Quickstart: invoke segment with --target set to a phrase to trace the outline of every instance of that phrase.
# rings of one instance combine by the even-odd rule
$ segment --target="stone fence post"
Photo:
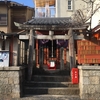
[[[83,100],[100,100],[100,66],[78,66],[79,72],[79,82],[80,94],[80,98]]]
[[[12,98],[20,98],[23,94],[23,85],[25,78],[25,70],[23,69],[26,69],[20,66],[13,66],[11,67],[0,67],[0,100],[12,100]]]

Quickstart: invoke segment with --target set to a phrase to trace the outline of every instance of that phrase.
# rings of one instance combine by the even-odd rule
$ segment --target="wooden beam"
[[[54,36],[52,37],[49,35],[36,35],[35,38],[38,39],[47,39],[52,40],[53,37],[53,39],[54,40],[59,39],[63,39],[67,40],[71,37],[68,35],[52,35]],[[85,38],[84,35],[75,35],[73,34],[74,39],[77,39],[75,40],[80,39],[84,39]]]
[[[47,39],[51,40],[54,39],[52,40],[61,39],[66,39],[66,40],[70,37],[67,35],[53,35],[53,37],[49,35],[36,35],[35,38],[38,39]]]
[[[19,35],[19,39],[22,40],[28,40],[29,39],[29,35]]]
[[[67,35],[53,35],[53,41],[54,40],[59,39],[63,39],[68,40],[69,38],[69,36]],[[51,40],[52,38],[50,35],[37,35],[33,37],[36,39],[47,39]],[[29,35],[19,35],[19,39],[22,40],[28,40],[29,39]],[[76,40],[80,39],[84,39],[86,37],[83,35],[74,35],[74,39]]]
[[[15,26],[16,26],[20,29],[28,30],[32,29],[33,30],[69,30],[71,28],[65,25],[60,26],[62,25],[32,25],[22,24],[15,22],[14,21]],[[81,26],[83,27],[73,27],[72,30],[82,30],[86,29],[86,26]]]
[[[74,35],[74,39],[76,40],[85,39],[85,36],[82,34],[78,35]]]
[[[29,39],[29,55],[28,68],[28,80],[31,80],[33,67],[33,56],[34,44],[34,39],[33,35],[35,34],[35,30],[34,33],[32,29],[30,30]]]
[[[74,44],[74,38],[72,29],[71,28],[68,32],[69,38],[69,55],[70,67],[70,71],[74,66],[75,68],[75,57]]]
[[[69,36],[67,35],[55,35],[54,34],[53,39],[57,40],[55,39],[63,39],[68,40],[69,38]]]

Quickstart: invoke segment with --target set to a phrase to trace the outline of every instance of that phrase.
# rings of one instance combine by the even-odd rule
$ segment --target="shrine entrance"
[[[38,54],[36,58],[38,58],[36,62],[37,62],[36,66],[37,66],[41,64],[43,65],[41,66],[46,66],[47,68],[50,66],[48,66],[50,63],[50,61],[54,61],[55,63],[55,69],[66,69],[67,65],[67,57],[68,45],[68,41],[67,40],[63,41],[65,40],[38,40],[39,44],[38,42],[39,47],[38,45],[38,51],[37,52]]]
[[[73,24],[73,20],[70,18],[34,18],[29,21],[24,23],[25,24],[15,23],[15,24],[18,28],[26,30],[28,30],[29,36],[29,52],[28,69],[28,77],[30,81],[32,74],[33,73],[36,71],[32,72],[33,70],[34,65],[33,62],[33,54],[36,58],[35,59],[36,66],[34,67],[40,68],[46,65],[46,68],[48,68],[48,64],[52,59],[55,62],[56,68],[57,69],[63,70],[67,68],[68,66],[67,64],[69,63],[69,72],[74,67],[76,67],[75,58],[76,58],[75,53],[74,39],[75,40],[80,39],[84,39],[84,35],[83,36],[82,32],[84,33],[84,29],[85,31],[88,25],[85,26],[81,25]],[[39,31],[39,33],[38,34],[35,32]],[[54,63],[53,63],[50,65],[54,65]],[[38,72],[39,74],[39,71]]]

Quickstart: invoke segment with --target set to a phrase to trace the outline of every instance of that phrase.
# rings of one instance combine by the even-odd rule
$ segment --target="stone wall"
[[[100,100],[100,66],[78,66],[79,70],[79,77],[80,75],[79,80],[80,94],[80,98],[84,100]]]
[[[26,68],[20,67],[0,67],[0,100],[7,100],[5,99],[10,100],[13,98],[20,98],[23,94],[23,85],[25,77],[24,74],[25,76],[25,70],[24,69]]]

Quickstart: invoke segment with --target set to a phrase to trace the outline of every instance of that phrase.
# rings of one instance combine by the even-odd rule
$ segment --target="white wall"
[[[56,0],[56,17],[68,17],[72,16],[73,12],[78,9],[84,9],[86,7],[86,3],[85,3],[81,0],[73,0],[73,10],[69,10],[71,11],[67,10],[68,4],[67,5],[68,0]]]
[[[70,11],[68,10],[67,9],[68,3],[67,5],[68,0],[56,0],[56,17],[71,17],[75,11],[76,10],[80,9],[85,13],[87,17],[90,16],[91,12],[90,11],[90,9],[87,9],[87,6],[88,6],[87,3],[86,3],[81,0],[73,0],[73,6],[74,4],[73,8],[74,9]],[[94,16],[93,14],[92,21],[91,28],[93,28],[98,25],[100,18],[100,8],[95,14]],[[97,5],[98,3],[100,7],[100,0],[96,0],[94,4],[93,9],[96,9]],[[89,12],[87,11],[88,10],[89,10]],[[89,20],[88,22],[90,22]]]
[[[100,17],[100,9],[99,12],[96,13],[92,18],[91,28],[92,28],[96,27],[99,23]]]
[[[99,24],[100,20],[100,8],[93,14],[91,24],[91,28],[93,28],[97,26]],[[98,7],[99,6],[100,6],[100,2],[99,0],[96,0],[93,5],[93,13],[95,9],[96,10]],[[87,17],[89,14],[91,17],[92,12],[92,8],[88,10],[90,11],[87,13]],[[89,20],[86,22],[90,22],[90,18]],[[90,30],[90,27],[89,28]],[[98,4],[99,4],[99,5],[98,5]]]
[[[92,19],[92,23],[91,28],[93,28],[99,24],[100,16],[100,8],[99,8],[93,16]],[[99,0],[96,0],[94,6],[93,7],[94,11],[96,9],[98,4],[99,4],[100,7],[100,2]]]

